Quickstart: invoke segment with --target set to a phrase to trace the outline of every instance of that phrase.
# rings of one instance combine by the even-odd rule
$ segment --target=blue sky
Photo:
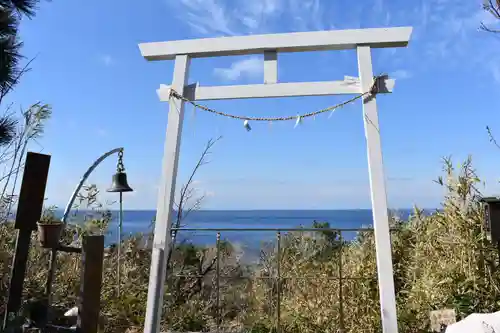
[[[142,1],[84,1],[55,1],[42,3],[36,17],[22,22],[24,53],[28,58],[37,56],[29,73],[9,99],[23,108],[39,100],[53,105],[54,114],[40,145],[31,146],[32,150],[52,154],[47,196],[49,202],[64,206],[79,178],[94,159],[107,150],[120,146],[125,146],[125,164],[134,193],[126,195],[126,207],[132,209],[155,209],[167,117],[168,105],[159,102],[155,90],[162,84],[171,84],[173,62],[147,62],[140,55],[137,43],[206,37],[337,29],[400,26],[414,26],[414,32],[408,48],[373,51],[374,70],[391,74],[397,81],[394,94],[379,97],[379,111],[389,204],[392,209],[414,205],[436,207],[442,195],[441,189],[431,181],[441,173],[441,156],[452,155],[457,163],[472,153],[476,167],[487,184],[486,193],[499,192],[500,154],[488,141],[485,125],[490,125],[500,135],[500,38],[478,30],[481,21],[492,21],[481,9],[481,0],[428,0],[408,1],[368,0],[355,1],[323,0],[155,0]],[[198,193],[207,195],[203,207],[209,209],[317,209],[368,208],[370,204],[365,142],[360,103],[355,103],[331,115],[320,116],[294,129],[294,122],[252,124],[253,130],[247,133],[240,122],[187,109],[182,145],[178,184],[183,184],[208,139],[222,134],[223,139],[214,147],[211,162],[200,170],[195,182]],[[279,57],[279,78],[281,82],[340,80],[346,75],[358,76],[355,51],[286,54]],[[190,81],[208,85],[262,83],[262,56],[193,60]],[[204,104],[233,114],[279,116],[308,112],[341,102],[346,96],[212,102]],[[104,189],[109,183],[115,162],[109,159],[89,180]]]

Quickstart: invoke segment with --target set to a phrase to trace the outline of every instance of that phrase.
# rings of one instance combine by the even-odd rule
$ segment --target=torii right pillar
[[[368,163],[375,241],[381,315],[383,330],[384,333],[398,333],[397,313],[393,272],[391,242],[389,223],[388,208],[386,188],[381,147],[381,142],[376,99],[376,95],[367,94],[363,99],[363,117],[367,147]],[[372,66],[371,51],[370,46],[357,46],[359,76],[363,93],[369,91],[372,87],[374,78]]]

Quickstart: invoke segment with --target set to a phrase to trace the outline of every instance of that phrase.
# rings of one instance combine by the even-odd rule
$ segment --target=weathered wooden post
[[[27,154],[18,204],[16,216],[15,227],[18,231],[16,242],[16,246],[11,273],[8,300],[7,306],[4,317],[3,328],[7,327],[10,317],[16,315],[20,307],[23,287],[32,233],[37,228],[36,223],[40,218],[42,211],[50,161],[50,155],[28,152]]]
[[[100,296],[102,281],[104,250],[104,235],[84,236],[82,251],[82,270],[81,275],[80,298],[78,306],[78,316],[77,327],[80,333],[97,333],[100,308]]]
[[[29,328],[40,329],[44,332],[76,333],[97,333],[100,307],[100,295],[102,280],[104,249],[104,236],[99,235],[95,236],[85,236],[83,239],[83,247],[81,248],[60,245],[56,250],[68,253],[82,253],[81,279],[79,301],[77,315],[77,324],[76,328],[61,326],[50,324],[47,315],[50,306],[47,297],[41,301],[36,300],[32,303],[28,317],[28,321],[23,328]]]

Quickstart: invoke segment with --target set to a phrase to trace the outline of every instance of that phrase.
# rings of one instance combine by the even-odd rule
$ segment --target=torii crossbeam
[[[145,323],[144,333],[159,333],[166,269],[167,252],[171,250],[171,228],[174,217],[173,209],[181,136],[184,114],[184,101],[170,98],[170,88],[190,100],[207,100],[352,94],[360,94],[371,90],[373,82],[371,48],[407,47],[412,31],[412,27],[387,28],[326,31],[214,38],[138,44],[142,55],[148,61],[161,60],[175,60],[173,78],[171,86],[161,85],[157,92],[161,101],[169,102],[169,110],[161,180],[159,189]],[[376,255],[383,333],[398,333],[387,198],[382,156],[376,97],[368,95],[363,100],[363,109],[373,216],[375,235]],[[320,82],[279,83],[277,69],[278,53],[346,49],[357,49],[359,79],[342,81]],[[257,54],[264,54],[264,84],[205,87],[197,85],[187,85],[190,60],[194,58]],[[395,81],[385,77],[380,93],[391,93]]]

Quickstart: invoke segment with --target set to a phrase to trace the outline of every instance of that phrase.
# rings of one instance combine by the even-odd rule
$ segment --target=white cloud
[[[491,73],[493,77],[497,83],[500,83],[500,61],[496,62],[492,61],[491,64]]]
[[[323,9],[320,3],[320,0],[289,0],[289,6],[291,14],[295,22],[295,30],[303,31],[316,30],[324,30],[322,17]]]
[[[183,14],[183,20],[191,26],[194,30],[203,34],[214,33],[221,33],[227,35],[234,35],[235,33],[231,27],[231,17],[224,6],[219,2],[215,0],[182,0],[180,1],[187,13]]]
[[[259,23],[257,19],[255,17],[247,16],[242,18],[242,23],[247,27],[250,29],[255,29],[257,28]]]
[[[391,17],[392,19],[390,12],[386,12],[385,17],[384,25],[386,26],[390,26],[391,24]]]
[[[205,35],[241,35],[253,33],[261,33],[276,32],[274,18],[280,18],[292,23],[292,30],[318,30],[323,28],[322,17],[323,9],[319,0],[254,0],[250,1],[244,0],[168,0],[180,12],[179,19],[192,28],[194,32]]]
[[[374,12],[378,14],[381,14],[384,10],[384,0],[375,0]]]
[[[106,129],[100,128],[98,129],[97,130],[97,135],[101,137],[104,137],[108,135],[108,131]]]
[[[246,3],[246,11],[252,14],[257,15],[271,15],[281,11],[283,5],[282,0],[254,0]]]
[[[270,14],[275,13],[275,12],[280,10],[281,5],[281,1],[279,0],[262,0],[264,1],[260,1],[260,3],[262,7],[262,12],[267,15]],[[258,1],[253,2],[258,5],[259,1]]]
[[[198,187],[202,186],[203,185],[203,181],[197,180],[193,180],[191,183],[191,187],[195,188]]]
[[[254,56],[232,63],[229,68],[214,68],[214,74],[225,80],[230,81],[234,81],[238,79],[243,76],[251,77],[255,77],[263,74],[263,60],[258,57]]]
[[[478,32],[481,23],[494,24],[496,20],[482,9],[481,0],[423,0],[415,2],[409,2],[403,6],[394,6],[390,1],[380,0],[353,3],[345,13],[335,9],[337,3],[327,0],[167,0],[178,12],[181,23],[192,29],[195,33],[209,36],[230,35],[241,35],[257,33],[276,33],[280,32],[385,26],[413,26],[414,30],[409,50],[401,50],[401,56],[395,55],[396,49],[389,49],[384,52],[391,55],[392,64],[403,58],[412,63],[412,71],[416,72],[432,65],[445,66],[450,69],[459,67],[468,71],[487,73],[493,80],[497,74],[496,66],[490,66],[491,55],[496,53],[497,44],[486,32]],[[235,67],[230,68],[216,70],[217,74],[229,80],[234,80],[241,76],[244,72]],[[395,68],[386,68],[387,71],[398,69],[399,65]]]
[[[427,25],[429,17],[429,5],[428,3],[424,1],[420,9],[421,23],[423,28],[424,26],[424,29]]]
[[[115,60],[111,55],[107,54],[101,56],[100,61],[106,66],[110,66],[114,64],[115,64]]]
[[[486,74],[493,78],[495,74],[495,66],[490,65],[492,54],[497,54],[498,42],[487,33],[480,30],[481,21],[486,24],[495,22],[492,16],[483,10],[481,0],[424,0],[410,3],[403,8],[387,10],[390,14],[390,21],[392,26],[413,26],[414,29],[408,50],[400,50],[407,64],[411,63],[412,73],[422,70],[427,70],[432,66],[469,72]],[[365,26],[377,26],[386,23],[387,19],[382,14],[377,17],[371,17],[372,21],[365,23]],[[396,55],[391,61],[395,63],[400,58]],[[379,0],[372,0],[374,5]],[[386,9],[390,8],[388,1]]]
[[[413,75],[410,71],[401,69],[393,72],[392,72],[390,76],[398,80],[408,79],[412,77]]]

